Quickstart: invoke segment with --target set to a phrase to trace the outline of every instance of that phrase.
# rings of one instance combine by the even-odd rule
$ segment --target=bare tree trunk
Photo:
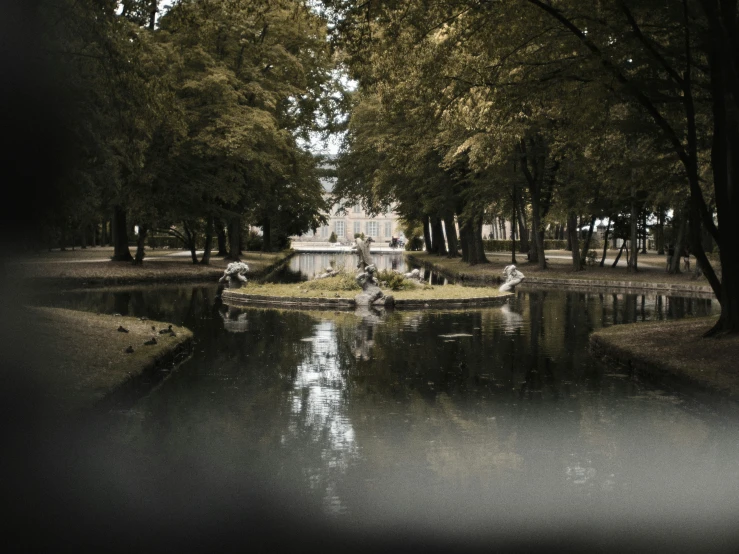
[[[616,257],[612,265],[611,264],[611,268],[616,268],[622,254],[624,250],[626,245],[626,241],[624,240]]]
[[[425,249],[426,252],[429,253],[433,252],[431,236],[429,216],[427,215],[422,216],[423,222],[423,230]]]
[[[217,222],[217,228],[216,230],[218,246],[218,251],[217,255],[225,257],[228,256],[228,253],[226,237],[226,232],[222,221],[219,219]]]
[[[262,252],[272,252],[272,242],[271,221],[268,215],[264,219],[262,227],[263,231]]]
[[[578,271],[582,270],[578,240],[577,221],[577,215],[573,212],[569,212],[567,223],[570,244],[572,244],[572,262],[574,271]]]
[[[196,234],[193,226],[188,224],[187,222],[183,222],[183,228],[185,233],[186,241],[187,246],[190,251],[191,255],[191,259],[193,264],[198,264],[197,254],[196,249]]]
[[[638,235],[637,231],[638,215],[635,203],[632,199],[631,209],[630,226],[631,231],[630,234],[630,251],[628,259],[627,272],[634,272],[638,271],[637,261],[638,251]]]
[[[607,225],[604,237],[603,249],[602,258],[599,265],[600,267],[604,267],[608,246],[608,242],[610,229],[611,225],[611,218],[609,217],[608,225]]]
[[[585,260],[587,259],[587,255],[589,250],[594,228],[596,216],[592,214],[588,232],[583,248],[581,255],[581,260],[580,258],[581,265],[584,265]]]
[[[444,224],[448,245],[448,257],[457,257],[458,255],[459,246],[454,218],[454,213],[449,213],[444,218]]]
[[[143,260],[145,255],[145,240],[147,236],[148,232],[148,226],[144,224],[139,225],[139,230],[137,244],[137,248],[135,256],[133,263],[136,265],[142,265]]]
[[[126,213],[122,206],[116,205],[114,208],[112,223],[112,229],[114,252],[113,261],[132,261],[132,257],[128,245],[128,229],[126,219]]]
[[[442,222],[440,218],[435,216],[431,216],[432,246],[432,251],[440,256],[444,256],[447,254],[447,250],[442,227]]]
[[[240,261],[241,220],[240,216],[233,216],[229,223],[229,248],[228,259],[235,261]]]
[[[199,264],[205,265],[209,265],[211,254],[213,239],[213,234],[214,220],[213,216],[210,216],[207,222],[205,239],[204,250],[203,256]]]
[[[680,264],[683,249],[686,241],[687,227],[687,218],[684,213],[679,215],[679,229],[675,237],[673,256],[670,260],[669,268],[668,272],[672,274],[677,274],[681,273]],[[673,234],[674,232],[674,218],[673,219]],[[676,213],[675,217],[678,217]]]

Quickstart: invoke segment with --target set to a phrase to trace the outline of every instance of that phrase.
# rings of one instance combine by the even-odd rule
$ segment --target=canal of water
[[[738,422],[708,406],[629,377],[624,370],[605,365],[589,355],[588,336],[593,330],[615,324],[706,315],[719,310],[716,301],[661,296],[543,291],[518,292],[506,306],[473,310],[373,313],[364,314],[233,308],[222,303],[214,286],[165,286],[61,293],[47,303],[70,308],[146,317],[186,326],[195,333],[195,355],[133,405],[102,417],[101,430],[81,448],[78,479],[95,483],[95,494],[81,500],[95,506],[111,503],[140,526],[182,531],[181,537],[205,537],[254,529],[255,521],[284,523],[284,533],[332,532],[372,540],[426,540],[433,544],[550,544],[576,538],[596,548],[631,545],[736,545],[735,519],[739,512],[739,430]],[[309,274],[330,264],[329,258],[297,256],[291,269]],[[381,264],[406,271],[402,258],[385,257]]]

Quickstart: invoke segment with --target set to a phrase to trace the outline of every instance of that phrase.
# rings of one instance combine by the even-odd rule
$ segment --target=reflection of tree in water
[[[312,337],[303,340],[310,344],[311,350],[298,365],[291,393],[291,417],[282,441],[290,448],[290,442],[297,441],[310,453],[318,450],[318,459],[314,456],[304,456],[303,472],[307,475],[311,489],[323,492],[324,508],[332,512],[340,512],[345,508],[337,488],[337,482],[347,470],[351,460],[357,453],[354,430],[347,412],[347,388],[345,370],[338,362],[338,345],[334,322],[329,320],[316,323]]]

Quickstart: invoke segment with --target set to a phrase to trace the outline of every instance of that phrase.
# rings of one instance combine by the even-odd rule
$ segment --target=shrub
[[[332,243],[336,243],[337,241],[337,237],[336,233],[332,231],[332,232],[329,238],[329,242]]]
[[[263,244],[263,237],[255,232],[250,230],[247,235],[243,240],[243,244],[244,248],[248,251],[258,251],[262,250]]]
[[[381,284],[382,285],[395,291],[413,287],[414,285],[408,282],[402,274],[396,273],[388,270],[384,270],[378,273],[377,277]]]
[[[332,291],[344,291],[361,290],[361,286],[357,283],[354,274],[341,272],[333,276],[322,279],[308,281],[304,284],[309,290]]]
[[[423,249],[424,243],[422,238],[417,236],[413,236],[406,242],[405,247],[405,251],[419,251]]]

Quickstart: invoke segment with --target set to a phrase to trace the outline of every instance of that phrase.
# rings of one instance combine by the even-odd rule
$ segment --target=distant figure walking
[[[670,244],[668,246],[667,252],[666,267],[666,271],[669,272],[672,259],[674,255],[674,245]]]

